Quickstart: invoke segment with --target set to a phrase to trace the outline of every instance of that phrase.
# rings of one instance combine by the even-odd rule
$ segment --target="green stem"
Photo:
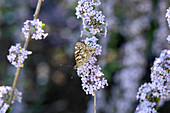
[[[156,103],[156,110],[158,110],[159,106],[160,98]]]

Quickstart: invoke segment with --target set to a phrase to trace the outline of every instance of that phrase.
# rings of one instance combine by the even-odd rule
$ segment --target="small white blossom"
[[[37,40],[45,39],[47,37],[48,33],[44,33],[43,27],[42,29],[43,24],[40,20],[39,22],[39,19],[35,19],[33,20],[28,20],[25,22],[24,23],[24,28],[23,26],[22,31],[26,39],[30,38],[29,37],[30,34],[31,36],[31,38]]]
[[[31,54],[31,52],[26,50],[25,49],[21,47],[20,43],[17,43],[16,46],[11,46],[11,48],[9,50],[9,55],[7,55],[7,60],[8,58],[9,62],[12,62],[10,63],[16,67],[23,67],[24,60],[27,59],[27,55]]]

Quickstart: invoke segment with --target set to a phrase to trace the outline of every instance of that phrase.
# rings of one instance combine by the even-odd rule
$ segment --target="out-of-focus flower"
[[[30,34],[31,36],[31,38],[37,40],[45,39],[47,37],[48,33],[44,33],[44,32],[43,28],[45,24],[44,24],[40,21],[38,20],[40,19],[35,19],[33,20],[28,20],[25,22],[24,23],[24,28],[23,26],[22,31],[26,39],[30,38],[29,37]]]
[[[28,51],[23,48],[22,48],[20,43],[17,43],[16,46],[11,46],[11,48],[9,50],[9,55],[7,55],[7,60],[8,58],[9,62],[12,62],[10,63],[16,67],[23,67],[24,60],[27,59],[27,55],[31,54],[31,51]]]
[[[170,35],[168,35],[167,39],[170,44]]]
[[[167,10],[167,12],[165,17],[167,17],[167,19],[169,27],[170,27],[170,6]]]
[[[8,86],[0,86],[0,113],[6,113],[6,111],[7,111],[9,107],[8,102],[9,101],[12,90],[12,87]],[[17,101],[21,103],[22,99],[22,93],[20,92],[16,89],[14,92],[14,96],[12,102],[12,104]]]

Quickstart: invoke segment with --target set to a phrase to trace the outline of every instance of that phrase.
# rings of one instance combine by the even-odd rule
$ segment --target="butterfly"
[[[89,61],[92,56],[92,55],[95,51],[95,48],[93,47],[89,47],[91,46],[86,45],[84,41],[80,41],[82,42],[77,42],[75,46],[75,54],[76,66],[75,64],[74,69],[76,69],[82,67],[85,63]]]

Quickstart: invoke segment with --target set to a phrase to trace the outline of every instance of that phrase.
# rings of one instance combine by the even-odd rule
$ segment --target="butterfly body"
[[[82,41],[81,42],[77,42],[75,46],[75,54],[76,66],[75,64],[74,69],[76,69],[82,67],[85,63],[89,61],[92,56],[93,52],[94,54],[95,48],[93,47],[91,47],[87,45]]]

